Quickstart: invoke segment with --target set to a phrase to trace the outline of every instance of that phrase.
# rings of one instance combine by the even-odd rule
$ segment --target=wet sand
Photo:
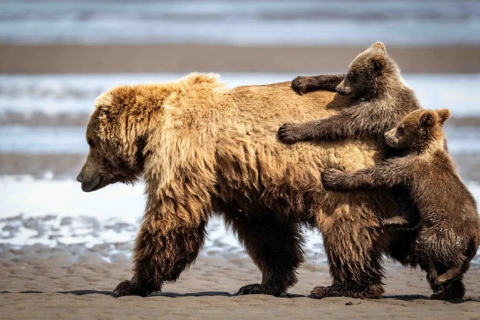
[[[265,318],[360,318],[383,319],[427,317],[433,319],[476,318],[480,310],[480,269],[472,268],[466,275],[467,294],[463,300],[449,302],[428,300],[430,290],[422,272],[403,268],[396,264],[388,264],[385,297],[378,300],[366,300],[347,298],[330,298],[317,301],[306,296],[315,285],[329,285],[330,278],[326,267],[307,262],[299,271],[299,283],[289,290],[288,296],[279,298],[263,295],[239,296],[232,295],[240,286],[260,280],[260,273],[249,259],[231,259],[200,257],[194,265],[174,284],[165,285],[162,293],[147,298],[135,297],[114,298],[112,290],[118,282],[131,277],[131,263],[126,259],[111,263],[105,262],[93,252],[86,251],[79,256],[73,255],[66,250],[56,250],[54,255],[48,250],[37,250],[33,248],[3,252],[0,259],[0,307],[3,319],[61,318],[66,319],[86,318],[109,319],[143,319],[160,318],[199,319],[254,318],[258,316]]]
[[[207,72],[291,72],[296,73],[343,72],[355,56],[368,46],[343,46],[306,47],[284,46],[259,47],[214,45],[175,44],[163,45],[20,45],[0,44],[2,55],[0,62],[0,73],[24,73],[29,74],[52,73],[109,73],[188,72],[196,71]],[[389,46],[388,40],[384,39],[389,52],[401,67],[403,73],[480,73],[480,46]]]

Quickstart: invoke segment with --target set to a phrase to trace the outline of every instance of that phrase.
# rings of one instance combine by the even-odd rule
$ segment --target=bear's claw
[[[136,284],[128,280],[125,280],[118,284],[116,288],[114,290],[114,294],[118,297],[133,295],[145,297],[148,296],[149,293],[144,290],[143,290]]]
[[[309,297],[316,299],[321,299],[327,297],[328,297],[328,287],[324,287],[318,286],[313,289],[310,294]]]
[[[261,284],[249,284],[251,285],[247,285],[240,288],[236,294],[237,295],[243,295],[258,294],[262,294],[263,292]]]

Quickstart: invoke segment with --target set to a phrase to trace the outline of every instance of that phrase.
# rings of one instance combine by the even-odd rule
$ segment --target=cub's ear
[[[377,42],[375,43],[368,49],[373,50],[377,50],[383,52],[385,54],[387,53],[385,45],[381,42]]]
[[[451,111],[448,109],[437,109],[436,112],[438,114],[439,118],[439,123],[443,125],[445,121],[449,119],[451,116]]]
[[[420,121],[419,121],[421,126],[427,128],[433,127],[433,124],[434,126],[436,120],[434,111],[428,110],[426,111],[424,111],[420,117]]]
[[[386,57],[382,55],[376,55],[371,58],[371,62],[373,66],[373,67],[376,71],[380,71],[386,66],[387,62]]]

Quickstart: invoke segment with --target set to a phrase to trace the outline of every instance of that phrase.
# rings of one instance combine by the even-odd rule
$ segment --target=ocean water
[[[348,44],[367,45],[381,39],[391,45],[480,44],[480,2],[468,0],[389,0],[382,1],[364,0],[315,1],[309,0],[288,1],[250,0],[208,0],[156,1],[60,0],[33,1],[25,0],[0,0],[0,42],[15,43],[83,43],[87,44],[110,43],[204,43],[246,45],[301,45]]]
[[[52,247],[77,245],[87,248],[96,248],[103,245],[106,261],[119,254],[129,255],[145,206],[144,184],[140,182],[133,186],[113,185],[92,193],[83,193],[74,177],[89,149],[85,141],[85,127],[83,123],[65,121],[71,118],[87,119],[92,110],[95,97],[116,85],[169,81],[184,76],[177,74],[140,74],[130,75],[115,74],[111,75],[0,75],[0,162],[0,172],[6,167],[13,167],[12,171],[0,174],[0,252],[24,246],[41,246]],[[480,75],[407,75],[404,79],[416,92],[422,104],[429,108],[451,108],[454,118],[475,120],[480,118],[480,98],[478,90],[470,90],[480,86]],[[450,153],[459,163],[462,176],[475,198],[480,202],[480,128],[476,126],[446,126]],[[209,237],[201,254],[228,257],[247,255],[233,234],[223,226],[221,219],[215,217],[208,225]],[[221,79],[231,87],[249,84],[260,84],[291,80],[297,75],[291,74],[237,74],[231,73],[222,75]],[[321,237],[317,232],[304,230],[307,240],[305,251],[308,259],[320,263],[326,263]],[[63,176],[54,174],[55,169],[66,157],[78,157],[78,167],[70,168]],[[40,167],[45,171],[31,176],[28,164],[45,161]]]

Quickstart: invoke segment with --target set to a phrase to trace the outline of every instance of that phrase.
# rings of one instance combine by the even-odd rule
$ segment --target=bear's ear
[[[376,55],[371,58],[371,62],[373,66],[373,68],[377,71],[381,71],[386,66],[387,62],[386,57],[382,55]]]
[[[439,123],[443,125],[445,121],[449,119],[451,116],[451,111],[448,109],[437,109],[436,112],[438,114],[439,118]]]
[[[373,44],[369,49],[371,50],[375,50],[383,52],[385,54],[387,53],[385,45],[381,42],[377,42]]]
[[[432,128],[435,123],[435,116],[434,112],[430,110],[425,110],[420,117],[420,121],[419,121],[421,126],[427,128]]]
[[[108,113],[112,104],[114,99],[113,94],[110,90],[109,92],[102,93],[101,95],[96,98],[95,103],[95,107],[101,111],[106,112]]]

